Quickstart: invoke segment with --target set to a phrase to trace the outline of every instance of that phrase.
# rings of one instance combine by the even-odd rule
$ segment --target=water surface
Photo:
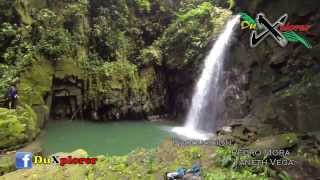
[[[145,122],[126,122],[126,121],[106,123],[99,123],[87,121],[69,121],[51,121],[48,125],[42,138],[43,148],[46,153],[67,152],[71,152],[77,149],[84,149],[91,155],[103,155],[107,154],[112,155],[124,155],[138,148],[156,148],[165,138],[170,137],[169,128],[171,126],[157,123]]]

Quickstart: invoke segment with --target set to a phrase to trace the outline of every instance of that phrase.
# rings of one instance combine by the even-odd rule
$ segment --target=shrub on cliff
[[[131,83],[136,80],[137,70],[137,68],[132,64],[127,61],[116,61],[114,62],[106,63],[101,67],[100,72],[100,78],[102,78],[102,81],[100,81],[101,85],[99,91],[108,93],[109,91],[110,90],[115,89],[124,90],[131,87]]]
[[[31,141],[37,136],[40,131],[38,125],[38,119],[36,114],[32,108],[28,105],[24,105],[17,108],[17,115],[19,122],[23,125],[24,129],[24,133],[26,138],[26,140]]]
[[[226,10],[223,10],[215,7],[210,2],[204,2],[195,7],[191,6],[187,6],[179,11],[177,14],[177,19],[165,30],[163,34],[149,49],[145,49],[141,57],[143,59],[150,58],[150,49],[154,49],[153,53],[157,50],[161,50],[160,56],[152,56],[153,60],[158,64],[163,60],[163,64],[169,68],[176,68],[180,69],[191,63],[194,63],[200,57],[198,57],[205,49],[211,37],[220,32],[222,24],[230,15],[231,13]]]
[[[0,64],[0,97],[4,97],[11,83],[15,82],[17,79],[16,75],[16,71],[14,67],[4,64]]]
[[[90,98],[93,99],[107,100],[107,104],[114,108],[112,109],[109,108],[107,114],[109,113],[108,117],[115,117],[116,113],[121,113],[125,114],[129,111],[134,111],[138,112],[147,111],[151,107],[147,106],[149,104],[149,99],[148,88],[151,86],[153,78],[148,75],[141,76],[138,71],[137,66],[125,60],[120,60],[118,61],[101,63],[99,67],[95,67],[95,72],[90,72],[91,80]]]
[[[72,43],[71,40],[71,35],[63,29],[61,27],[60,29],[45,31],[44,36],[40,41],[37,46],[38,50],[50,59],[58,59],[62,56],[69,53],[71,50]]]
[[[0,145],[0,149],[2,149],[13,146],[22,142],[25,137],[23,132],[24,130],[22,123],[18,120],[17,115],[15,110],[11,110],[0,108],[0,130],[1,128],[0,137],[1,140]]]
[[[63,25],[65,29],[72,34],[73,38],[73,42],[78,45],[86,45],[87,42],[89,38],[88,36],[90,31],[86,21],[89,13],[89,2],[86,0],[81,0],[74,3],[68,4],[64,10],[63,13],[64,21]]]
[[[16,110],[12,110],[1,108],[0,109],[0,140],[1,138],[0,145],[0,149],[12,148],[13,147],[18,146],[24,143],[33,140],[39,132],[37,121],[37,117],[33,111],[29,106],[24,106],[22,107],[18,107],[18,109]]]
[[[52,11],[48,9],[41,9],[35,18],[36,21],[33,25],[33,32],[38,34],[34,34],[33,40],[37,50],[44,55],[49,59],[54,60],[61,58],[64,54],[69,54],[72,49],[72,38],[70,33],[63,28],[63,23],[57,15]]]

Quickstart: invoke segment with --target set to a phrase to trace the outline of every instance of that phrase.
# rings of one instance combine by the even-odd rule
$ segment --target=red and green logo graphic
[[[288,14],[283,14],[276,22],[272,23],[268,20],[264,14],[262,13],[257,14],[256,20],[244,12],[240,13],[242,21],[241,22],[241,29],[248,29],[252,30],[250,40],[250,46],[254,48],[261,43],[264,39],[270,35],[281,47],[285,47],[289,42],[295,42],[303,44],[307,48],[313,48],[310,42],[300,34],[296,32],[308,32],[312,25],[295,25],[287,24]]]

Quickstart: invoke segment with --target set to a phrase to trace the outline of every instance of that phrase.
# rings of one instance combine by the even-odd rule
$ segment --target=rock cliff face
[[[293,129],[303,131],[320,130],[320,125],[318,120],[320,116],[319,112],[320,104],[319,88],[320,66],[319,48],[320,44],[319,38],[320,34],[320,13],[319,9],[320,5],[317,0],[304,2],[296,0],[290,1],[286,0],[276,1],[260,1],[250,2],[238,0],[236,3],[236,12],[245,12],[253,17],[259,12],[263,12],[272,23],[286,12],[289,16],[288,21],[291,24],[306,24],[311,25],[310,31],[306,33],[302,33],[311,43],[313,47],[309,50],[299,43],[290,43],[284,48],[280,47],[271,37],[267,38],[256,48],[249,47],[249,38],[250,34],[249,30],[240,30],[237,39],[238,43],[234,44],[231,56],[228,62],[226,69],[228,76],[226,79],[227,87],[225,91],[226,97],[227,110],[226,115],[227,119],[239,119],[244,118],[245,121],[252,121],[252,123],[267,123],[283,130]]]

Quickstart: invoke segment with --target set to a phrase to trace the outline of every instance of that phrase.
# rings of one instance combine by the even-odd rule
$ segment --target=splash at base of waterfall
[[[190,139],[204,140],[208,140],[209,138],[213,136],[213,134],[197,130],[187,127],[176,127],[171,130],[171,131],[175,133],[180,136]]]

